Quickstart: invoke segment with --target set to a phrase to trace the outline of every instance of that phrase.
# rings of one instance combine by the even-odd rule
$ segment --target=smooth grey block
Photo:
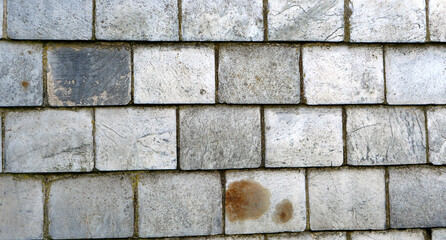
[[[291,233],[272,235],[268,235],[268,239],[271,240],[347,240],[345,232],[330,232],[326,233],[322,232],[306,232],[304,233]]]
[[[432,240],[445,240],[446,238],[446,229],[444,228],[440,229],[432,229]]]
[[[385,231],[374,231],[366,232],[368,231],[360,232],[352,232],[351,235],[351,240],[425,240],[427,236],[423,230],[407,230],[403,231],[393,230],[389,230]]]

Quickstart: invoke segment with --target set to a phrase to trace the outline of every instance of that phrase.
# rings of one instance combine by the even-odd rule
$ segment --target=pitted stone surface
[[[340,166],[343,162],[342,116],[342,108],[305,108],[269,108],[265,109],[265,122],[266,126],[265,141],[266,167],[299,167],[322,166]]]
[[[50,47],[48,51],[48,96],[49,104],[53,106],[87,106],[110,105],[124,105],[129,104],[131,87],[130,51],[124,46],[86,46],[80,47],[73,45],[59,45]]]
[[[444,229],[432,229],[432,240],[442,240],[446,239],[446,229],[442,228]]]
[[[9,38],[16,39],[37,39],[60,40],[88,40],[92,38],[93,6],[93,2],[89,0],[63,1],[57,0],[8,0],[7,5],[7,33]]]
[[[0,107],[3,106],[9,107],[14,106],[38,106],[42,104],[43,99],[42,52],[42,44],[20,43],[8,42],[2,41],[0,45]]]
[[[446,15],[446,2],[442,0],[429,0],[429,22],[430,40],[436,42],[445,42],[446,40],[446,28],[443,26],[446,26],[446,20],[444,16]],[[446,240],[446,235],[445,238]]]
[[[140,104],[149,103],[147,104],[201,103],[205,104],[215,103],[215,60],[213,47],[209,45],[200,46],[192,45],[170,46],[145,46],[141,45],[136,48],[134,53],[135,103]]]
[[[268,0],[268,36],[269,40],[280,40],[285,41],[289,40],[306,41],[342,41],[344,37],[344,0],[320,0],[316,1],[310,0]]]
[[[231,44],[221,46],[219,56],[219,71],[218,75],[219,83],[218,95],[219,102],[246,104],[252,103],[257,104],[263,103],[268,104],[299,103],[300,99],[299,58],[299,46],[277,45],[235,45]]]
[[[100,108],[96,110],[95,120],[96,118],[96,167],[100,170],[129,170],[152,169],[175,169],[177,164],[176,149],[176,112],[174,108],[163,109],[157,108]]]
[[[93,167],[93,154],[92,115],[91,111],[87,110],[69,111],[71,110],[39,110],[33,111],[9,112],[5,113],[5,139],[4,143],[5,167],[5,172],[71,172],[90,171]]]
[[[205,0],[182,0],[182,36],[185,41],[263,41],[263,4],[262,0],[253,0],[249,1],[243,0],[215,0],[211,1]]]
[[[219,107],[188,107],[180,109],[180,163],[181,169],[189,170],[198,169],[218,169],[241,168],[254,168],[260,166],[261,160],[261,140],[260,117],[260,109],[257,107]]]
[[[220,175],[216,172],[174,173],[157,173],[140,174],[138,188],[139,210],[139,237],[146,237],[192,236],[202,235],[214,235],[222,233],[222,203]]]
[[[307,103],[311,105],[322,104],[351,104],[382,103],[384,100],[384,78],[382,58],[382,48],[375,46],[358,46],[336,45],[308,45],[303,47],[303,58],[304,90]]]
[[[446,108],[442,107],[432,107],[427,112],[428,131],[429,141],[429,161],[435,165],[446,165]]]
[[[309,187],[310,225],[311,230],[347,230],[384,229],[386,225],[385,194],[385,188],[384,169],[331,169],[327,170],[310,170],[308,175]]]
[[[347,240],[346,235],[345,233],[341,232],[332,232],[322,233],[324,232],[316,233],[311,233],[305,232],[307,233],[292,233],[282,234],[272,235],[268,235],[268,239],[271,240]]]
[[[405,240],[424,240],[426,239],[425,232],[421,230],[408,230],[404,231],[392,230],[390,231],[384,231],[362,232],[352,232],[351,235],[351,240]]]

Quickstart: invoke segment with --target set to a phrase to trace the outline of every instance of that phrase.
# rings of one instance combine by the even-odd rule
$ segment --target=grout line
[[[304,84],[304,80],[303,65],[303,45],[300,45],[299,48],[299,58],[298,62],[299,70],[300,88],[300,104],[306,104],[306,100]]]
[[[386,229],[390,229],[390,210],[389,185],[389,174],[388,167],[384,167],[385,171],[385,200],[386,218]]]
[[[43,97],[42,106],[45,107],[49,107],[48,87],[48,47],[47,43],[43,43],[42,46],[42,71],[43,91]]]
[[[215,103],[217,103],[219,102],[218,97],[219,79],[219,75],[218,73],[219,67],[220,48],[220,47],[218,43],[215,43],[214,46],[214,55],[215,79]]]
[[[430,227],[429,229],[425,229],[424,236],[425,240],[432,240],[432,230]]]
[[[178,31],[179,31],[178,35],[179,41],[180,41],[184,40],[182,38],[182,0],[177,0],[178,16]]]
[[[264,106],[260,106],[260,119],[261,137],[261,163],[259,168],[265,168],[266,166],[266,147],[265,125]]]
[[[0,112],[0,119],[1,125],[0,132],[1,130],[0,139],[1,146],[0,151],[0,158],[2,165],[0,172],[5,172],[5,166],[6,162],[5,155],[5,112]]]
[[[306,203],[306,230],[311,231],[310,226],[310,204],[309,195],[309,180],[308,182],[309,169],[305,169],[305,185]]]
[[[181,170],[180,165],[180,107],[177,107],[176,110],[176,141],[177,161],[177,165],[176,169],[179,170]]]
[[[226,207],[225,198],[226,190],[225,192],[226,186],[226,171],[224,170],[220,170],[219,173],[220,174],[222,197],[222,234],[226,234],[225,230],[226,226]]]
[[[352,12],[352,10],[349,5],[350,5],[350,0],[344,0],[344,42],[350,42],[351,38],[350,34],[351,32],[351,28],[350,30],[351,25],[350,23],[350,19]]]
[[[268,0],[263,0],[263,22],[264,38],[264,42],[267,42],[268,40]]]
[[[351,240],[352,239],[351,236],[351,231],[346,231],[346,238],[347,240]]]
[[[428,122],[428,111],[427,107],[425,107],[423,108],[425,121],[424,123],[425,125],[425,137],[426,155],[426,164],[431,164],[430,157],[430,152],[429,139]]]
[[[96,145],[96,108],[92,108],[91,113],[92,111],[92,126],[93,144],[93,171],[99,171],[97,168],[96,164],[97,160]]]
[[[46,239],[52,239],[49,232],[50,223],[49,214],[49,199],[51,187],[51,183],[49,179],[50,178],[46,178],[42,180],[43,190],[44,196],[44,200],[43,198],[44,203],[43,222],[43,238]]]
[[[429,5],[430,4],[429,0],[425,0],[425,4],[426,10],[425,8],[426,18],[426,42],[430,42],[431,41],[430,26],[430,19],[429,15],[430,10]]]
[[[2,36],[0,36],[1,37],[5,39],[8,39],[7,28],[8,27],[7,24],[7,0],[3,0],[3,11],[2,22],[3,20],[2,26],[3,30],[2,28]]]
[[[384,90],[384,97],[383,104],[388,104],[387,97],[387,79],[386,74],[387,76],[386,69],[386,48],[383,44],[382,46],[383,68],[383,72]]]
[[[348,144],[347,137],[348,137],[347,132],[347,114],[346,107],[342,107],[342,130],[343,148],[343,165],[346,166],[348,165],[348,161],[347,142]]]
[[[96,40],[96,31],[95,33],[96,29],[96,0],[92,0],[92,35],[91,40]]]
[[[134,229],[133,236],[134,238],[138,238],[139,236],[139,207],[138,190],[139,178],[139,174],[133,174],[132,177],[133,197],[134,217]]]
[[[131,72],[131,84],[130,95],[131,93],[130,100],[130,105],[134,105],[134,44],[132,43],[130,43],[130,58],[131,64],[130,62]]]

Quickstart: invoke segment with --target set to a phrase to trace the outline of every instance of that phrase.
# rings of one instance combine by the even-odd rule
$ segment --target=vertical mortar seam
[[[300,91],[300,104],[306,104],[305,89],[304,82],[303,63],[303,49],[304,45],[302,44],[300,45],[299,46],[299,57],[298,61],[299,71]]]
[[[180,107],[176,107],[175,111],[176,117],[176,152],[177,164],[176,168],[177,170],[181,170],[180,165]]]
[[[382,52],[383,70],[384,92],[384,97],[383,104],[388,105],[387,98],[387,85],[386,68],[386,56],[385,58],[386,52],[386,46],[384,45],[382,45]]]
[[[268,0],[263,0],[263,26],[264,42],[267,42],[268,40]]]
[[[43,97],[42,106],[44,107],[48,107],[49,105],[48,86],[48,47],[47,43],[42,43],[42,71],[43,91]]]
[[[342,131],[343,149],[343,165],[347,166],[348,164],[348,146],[347,148],[348,143],[347,138],[348,138],[347,133],[347,111],[345,106],[343,106],[342,109]]]
[[[266,153],[265,130],[265,122],[264,111],[264,107],[262,104],[260,107],[260,117],[261,143],[261,163],[259,168],[266,168]]]
[[[390,205],[389,188],[389,173],[387,165],[385,168],[384,166],[385,174],[385,202],[386,220],[386,229],[390,229]]]
[[[7,32],[7,26],[8,28],[7,21],[7,0],[3,0],[3,11],[2,22],[3,20],[2,26],[3,30],[2,28],[2,38],[7,39],[8,39]]]
[[[178,37],[179,41],[180,41],[184,40],[182,38],[182,0],[177,0],[178,16]]]
[[[430,42],[431,41],[430,30],[430,20],[429,13],[430,15],[429,10],[430,12],[429,4],[430,4],[429,0],[425,0],[425,5],[426,21],[426,42]]]
[[[46,178],[44,179],[43,180],[43,187],[44,197],[43,216],[44,220],[43,225],[43,238],[46,239],[52,239],[50,235],[49,228],[50,228],[49,209],[49,201],[51,186],[51,180],[50,182],[49,178]]]
[[[91,112],[92,114],[92,128],[93,146],[93,171],[98,171],[97,168],[97,161],[96,144],[96,108],[92,108]]]
[[[131,75],[130,84],[131,82],[130,91],[130,95],[131,93],[130,100],[130,105],[134,105],[134,46],[133,42],[131,43],[130,44],[130,67]]]
[[[1,144],[0,155],[1,159],[2,167],[0,172],[5,172],[5,165],[6,161],[5,156],[5,119],[5,112],[0,112],[1,129],[0,127],[1,134],[0,138]]]
[[[344,0],[344,42],[350,42],[351,38],[350,33],[351,32],[350,25],[350,19],[352,12],[349,5],[350,5],[350,0]]]
[[[225,206],[226,206],[225,200],[226,186],[226,172],[225,170],[221,170],[219,171],[221,184],[222,200],[222,234],[225,235],[226,233],[226,210]]]
[[[96,0],[92,0],[92,35],[91,40],[96,40],[96,30],[95,32],[96,28]]]
[[[310,227],[310,208],[309,191],[309,183],[308,178],[309,180],[308,174],[309,176],[309,169],[307,168],[304,169],[305,179],[305,187],[306,203],[305,201],[306,207],[306,230],[310,231],[311,230]]]
[[[214,46],[214,57],[215,77],[215,103],[217,104],[219,101],[218,97],[219,79],[219,73],[218,75],[219,67],[220,47],[218,43],[215,43]]]
[[[139,174],[137,173],[132,175],[132,179],[133,197],[134,217],[133,228],[134,226],[133,236],[134,238],[138,238],[139,236],[139,205],[138,194]]]
[[[425,122],[424,120],[425,128],[425,137],[426,155],[426,163],[429,164],[431,163],[430,158],[430,154],[429,137],[429,133],[428,122],[429,124],[428,115],[428,111],[427,107],[423,107],[424,117]]]

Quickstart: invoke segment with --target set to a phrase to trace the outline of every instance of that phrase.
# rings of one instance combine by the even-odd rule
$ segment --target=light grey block
[[[446,2],[442,0],[429,0],[429,22],[430,40],[436,42],[445,42],[446,40],[446,20],[444,16],[446,15]]]
[[[429,161],[435,165],[446,165],[446,108],[442,107],[433,107],[428,110],[427,113],[428,132],[429,140]]]
[[[304,233],[292,233],[282,234],[272,235],[268,235],[268,239],[271,240],[347,240],[345,232],[306,232]]]
[[[387,231],[377,231],[365,232],[367,231],[361,232],[352,232],[351,235],[351,240],[406,240],[425,240],[426,238],[425,232],[422,230],[407,230],[403,231],[393,230]]]
[[[3,16],[4,2],[2,1],[0,1],[0,17],[1,15],[0,24],[0,39],[5,37],[7,36],[3,36]]]
[[[444,228],[440,229],[432,229],[432,240],[445,240],[446,238],[446,229]]]
[[[219,102],[224,103],[251,104],[291,104],[300,102],[299,52],[299,46],[279,45],[235,45],[231,44],[221,46],[219,56],[219,69],[218,77],[219,83],[218,96]]]
[[[261,160],[261,140],[260,117],[260,109],[257,107],[233,107],[219,106],[217,107],[188,107],[180,109],[180,163],[181,169],[187,170],[200,169],[219,169],[242,168],[255,168],[260,166]]]
[[[193,238],[199,240],[199,239],[214,240],[263,240],[265,239],[264,236],[260,235],[245,235],[247,236],[240,235],[234,236],[236,235],[230,236],[231,235],[228,235],[224,236],[211,236],[209,237]]]

